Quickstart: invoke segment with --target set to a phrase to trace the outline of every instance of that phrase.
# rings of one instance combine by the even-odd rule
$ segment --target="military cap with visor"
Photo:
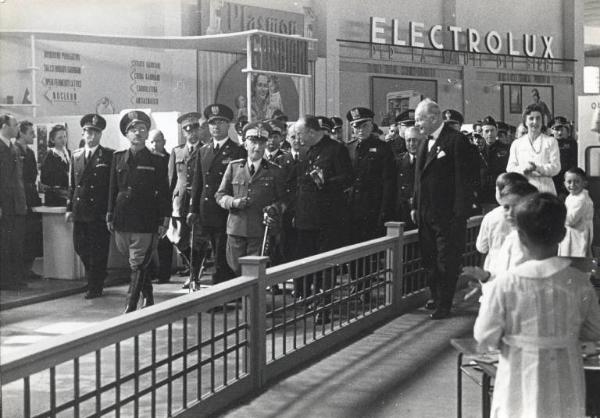
[[[442,116],[445,123],[456,123],[462,125],[464,121],[464,119],[463,115],[459,112],[453,109],[447,109],[442,112]]]
[[[151,120],[149,116],[145,112],[138,110],[132,110],[123,115],[120,122],[120,131],[125,137],[128,131],[128,130],[136,124],[141,123],[145,125],[146,129],[150,129],[151,124]]]
[[[272,131],[268,123],[262,122],[253,122],[247,124],[243,129],[243,137],[245,141],[267,141],[269,136]]]
[[[346,118],[354,128],[355,127],[365,122],[366,121],[373,120],[374,114],[370,109],[362,107],[357,107],[350,109],[347,113]]]
[[[86,114],[81,118],[80,122],[80,126],[84,129],[88,128],[93,129],[100,131],[104,130],[106,126],[106,120],[101,116],[97,114]]]
[[[491,116],[486,116],[481,122],[481,126],[485,126],[487,125],[491,126],[498,127],[498,125],[495,119]]]
[[[413,109],[409,109],[402,112],[396,117],[395,121],[406,127],[409,127],[414,126],[415,122],[415,110]]]
[[[565,117],[561,116],[557,116],[550,122],[549,126],[554,129],[554,128],[563,127],[569,127],[569,123],[567,119]]]
[[[329,132],[333,131],[334,125],[330,118],[329,118],[325,116],[318,116],[316,117],[321,128],[321,130],[325,130],[325,131]]]
[[[229,122],[234,118],[234,114],[231,108],[225,105],[219,104],[211,104],[205,108],[203,113],[205,117],[209,123],[214,120],[220,119]]]

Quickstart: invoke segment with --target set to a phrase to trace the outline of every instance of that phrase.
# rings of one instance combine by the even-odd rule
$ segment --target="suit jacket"
[[[228,166],[224,175],[219,189],[215,196],[216,200],[221,207],[229,211],[226,234],[238,236],[259,238],[263,236],[265,227],[263,223],[263,208],[275,204],[282,213],[285,207],[285,197],[284,174],[280,167],[264,159],[261,160],[259,167],[252,177],[250,174],[246,158],[232,161]],[[249,206],[243,209],[233,208],[234,198],[249,198]]]
[[[172,198],[172,208],[171,217],[186,217],[189,211],[192,188],[194,175],[197,163],[197,158],[201,144],[197,142],[193,153],[190,153],[187,144],[183,144],[176,147],[171,151],[168,170],[169,176],[170,191]]]
[[[351,209],[353,220],[369,225],[369,229],[383,226],[383,222],[391,219],[394,205],[396,179],[394,175],[394,160],[392,148],[389,143],[381,141],[377,136],[373,135],[358,143],[353,166],[354,176],[351,198]]]
[[[161,156],[153,153],[144,147],[133,156],[130,149],[114,152],[111,169],[107,221],[113,221],[115,230],[123,232],[155,233],[165,217],[170,215],[170,203],[168,187],[167,167]]]
[[[410,211],[412,204],[412,199],[414,192],[416,161],[417,157],[415,155],[413,164],[410,161],[410,155],[407,151],[399,157],[395,162],[396,166],[397,192],[395,202],[395,219],[404,222],[410,222]]]
[[[99,145],[86,164],[85,161],[85,148],[80,148],[73,153],[72,162],[70,170],[70,180],[69,199],[67,205],[67,211],[72,212],[74,221],[81,222],[104,221],[106,218],[108,203],[110,176],[114,150],[103,147]]]
[[[296,166],[293,178],[296,214],[295,223],[297,229],[318,231],[327,228],[341,228],[344,221],[343,215],[347,212],[344,191],[352,185],[353,175],[352,164],[347,150],[345,146],[325,135],[319,142],[309,148],[304,159]],[[323,171],[324,185],[318,188],[310,173],[315,170]]]
[[[221,148],[218,153],[214,153],[212,141],[200,148],[199,155],[196,160],[196,167],[193,180],[191,204],[191,212],[200,215],[200,224],[204,226],[209,226],[221,228],[225,228],[228,212],[217,204],[215,195],[219,188],[226,169],[229,163],[240,158],[246,158],[246,150],[229,138]]]
[[[0,139],[0,207],[2,210],[2,216],[26,215],[27,209],[25,190],[23,179],[23,161],[24,157],[18,147],[13,144],[9,147]]]
[[[441,132],[429,153],[427,139],[418,145],[416,166],[414,198],[414,208],[419,211],[420,218],[430,221],[448,221],[454,218],[467,218],[471,204],[470,199],[472,195],[468,163],[470,150],[468,141],[464,135],[444,125]]]

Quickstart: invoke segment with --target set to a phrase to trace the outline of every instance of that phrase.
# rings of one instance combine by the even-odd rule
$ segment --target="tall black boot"
[[[151,282],[146,271],[142,269],[141,278],[141,289],[144,300],[142,308],[154,305],[153,290]]]
[[[124,313],[132,312],[136,310],[141,290],[142,282],[142,270],[132,270],[130,277],[130,286],[129,291],[127,296],[126,307]]]

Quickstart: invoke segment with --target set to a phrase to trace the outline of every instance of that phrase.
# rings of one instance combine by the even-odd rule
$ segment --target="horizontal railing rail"
[[[241,260],[242,276],[224,283],[170,300],[136,312],[99,323],[72,334],[48,339],[27,348],[11,358],[3,358],[0,367],[2,382],[2,416],[49,417],[58,415],[95,416],[110,414],[117,416],[207,416],[229,405],[232,400],[251,394],[273,379],[375,325],[409,309],[427,298],[425,274],[421,263],[417,231],[404,232],[401,223],[388,223],[386,236],[269,268],[267,257],[246,257]],[[469,219],[464,262],[478,264],[479,256],[473,248],[481,217]]]

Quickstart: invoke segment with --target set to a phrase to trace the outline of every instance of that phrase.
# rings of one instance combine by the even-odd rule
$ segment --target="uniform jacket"
[[[215,199],[215,195],[219,188],[224,174],[227,167],[230,162],[241,158],[246,158],[246,150],[229,138],[221,148],[218,153],[214,152],[212,141],[200,148],[199,155],[196,160],[196,167],[193,180],[191,204],[191,212],[200,214],[200,223],[205,226],[220,227],[224,227],[226,223],[228,212],[218,205]]]
[[[351,186],[353,177],[352,164],[345,146],[325,135],[319,142],[308,149],[304,160],[296,166],[292,181],[296,212],[295,225],[297,229],[308,230],[321,230],[327,225],[340,225],[343,220],[343,215],[346,211],[344,190]],[[316,169],[322,170],[324,178],[324,184],[320,189],[315,183],[309,173]]]
[[[24,157],[18,147],[13,144],[9,147],[0,139],[0,207],[2,210],[2,216],[26,215],[27,209],[25,191],[23,180],[23,161]]]
[[[342,144],[347,148],[349,156],[352,162],[355,160],[356,154],[356,149],[358,144],[358,140],[354,139],[353,139],[349,141]]]
[[[50,149],[45,158],[41,168],[41,183],[51,187],[59,187],[67,189],[69,185],[69,162],[65,162],[62,158]],[[67,149],[67,154],[71,154]]]
[[[406,222],[410,220],[411,201],[414,191],[414,187],[416,163],[416,154],[413,162],[410,161],[410,154],[407,152],[403,154],[395,161],[396,165],[396,188],[397,192],[395,202],[395,215],[394,220]]]
[[[168,184],[167,167],[160,156],[151,152],[146,148],[142,148],[134,157],[129,149],[113,153],[110,181],[107,220],[113,222],[115,230],[123,232],[155,233],[163,218],[170,215],[170,201],[168,191]]]
[[[493,182],[495,186],[495,181],[498,176],[506,171],[506,167],[508,162],[510,151],[510,145],[506,145],[501,142],[497,140],[491,145],[487,149],[487,161],[489,169],[489,174],[492,178]]]
[[[264,233],[263,214],[263,208],[273,204],[277,205],[281,214],[285,207],[286,193],[284,183],[284,173],[280,167],[264,159],[261,160],[258,170],[251,176],[248,167],[248,160],[244,158],[232,162],[228,165],[219,189],[215,197],[220,206],[229,211],[227,223],[227,234],[245,237],[262,237]],[[250,205],[242,210],[233,208],[234,198],[249,198]]]
[[[382,141],[374,134],[359,143],[356,148],[356,154],[353,166],[354,178],[351,196],[351,208],[353,220],[374,227],[383,227],[383,222],[392,218],[396,190],[395,189],[396,182],[394,158],[392,149],[390,144]]]
[[[103,147],[99,145],[85,165],[85,148],[81,148],[73,152],[72,162],[70,170],[70,182],[69,199],[67,205],[67,211],[72,212],[74,221],[81,222],[105,221],[108,203],[110,176],[114,150]]]
[[[285,151],[281,149],[277,149],[273,154],[274,155],[270,158],[267,158],[266,153],[265,151],[265,156],[262,157],[264,158],[270,162],[276,163],[276,161],[280,158],[286,153]]]
[[[413,203],[415,208],[420,212],[420,216],[425,216],[430,220],[449,220],[453,218],[466,218],[470,209],[470,203],[471,189],[468,163],[469,159],[469,145],[464,135],[444,125],[430,152],[428,150],[428,140],[421,141],[417,151],[414,198]]]
[[[196,161],[201,145],[202,144],[198,143],[194,145],[194,152],[190,154],[188,144],[180,145],[172,149],[170,157],[168,170],[169,174],[169,182],[172,199],[172,208],[171,217],[186,217],[189,211],[190,200],[191,196],[193,179],[196,167]]]

